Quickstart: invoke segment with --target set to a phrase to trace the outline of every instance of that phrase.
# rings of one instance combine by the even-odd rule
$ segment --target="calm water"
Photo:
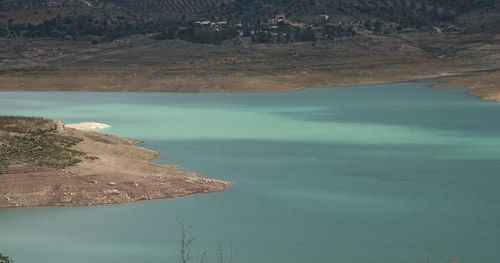
[[[175,217],[181,216],[192,228],[191,235],[196,238],[192,252],[208,251],[209,259],[214,260],[216,247],[238,251],[233,263],[275,262],[318,262],[379,263],[424,262],[428,249],[433,246],[431,263],[449,261],[495,263],[500,259],[500,103],[486,102],[464,95],[464,90],[427,89],[429,84],[407,83],[308,90],[288,93],[252,94],[101,93],[21,92],[0,93],[0,115],[44,116],[69,122],[96,121],[112,125],[111,133],[145,140],[144,146],[164,153],[156,162],[180,164],[183,169],[199,172],[203,176],[228,180],[234,183],[227,191],[184,198],[95,207],[14,209],[0,210],[0,251],[13,257],[17,263],[179,262],[180,229]]]

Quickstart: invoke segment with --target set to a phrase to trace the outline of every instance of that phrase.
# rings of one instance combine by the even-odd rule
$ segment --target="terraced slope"
[[[197,13],[216,8],[220,7],[222,5],[227,4],[231,2],[231,0],[108,0],[104,2],[106,2],[125,7],[126,8],[137,11],[159,12],[174,13]]]
[[[34,9],[11,11],[6,11],[0,12],[0,22],[7,24],[10,20],[12,24],[27,24],[32,23],[30,24],[37,25],[43,23],[48,20],[59,17],[64,17],[70,15],[71,8],[66,7],[60,8],[52,8]]]

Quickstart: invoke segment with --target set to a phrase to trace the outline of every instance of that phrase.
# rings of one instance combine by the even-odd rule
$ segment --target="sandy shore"
[[[73,149],[86,153],[85,158],[75,166],[67,167],[63,169],[31,167],[23,166],[10,168],[9,173],[0,175],[0,208],[43,206],[84,206],[131,202],[142,200],[179,197],[197,193],[204,193],[220,191],[224,189],[228,183],[224,181],[204,178],[195,173],[179,170],[177,166],[158,164],[152,162],[160,153],[136,146],[140,141],[94,132],[66,128],[61,134],[82,139]]]

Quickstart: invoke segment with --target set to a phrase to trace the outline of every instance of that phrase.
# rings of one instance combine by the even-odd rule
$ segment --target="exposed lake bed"
[[[175,217],[180,216],[193,227],[198,249],[210,252],[218,246],[231,244],[239,250],[236,262],[424,262],[428,249],[433,246],[432,261],[493,262],[499,257],[500,230],[496,221],[500,216],[497,172],[500,168],[499,105],[464,95],[464,90],[429,89],[426,83],[400,83],[394,84],[306,90],[287,93],[247,94],[105,93],[29,92],[0,92],[0,114],[38,116],[75,122],[90,120],[112,125],[109,133],[146,141],[142,146],[163,153],[156,162],[179,164],[182,169],[197,172],[206,177],[232,181],[234,186],[225,191],[207,195],[197,195],[184,198],[99,207],[54,209],[48,208],[0,210],[0,247],[18,262],[161,262],[177,260],[180,235]]]

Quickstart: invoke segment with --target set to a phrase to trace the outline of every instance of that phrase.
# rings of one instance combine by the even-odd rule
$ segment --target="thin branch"
[[[432,251],[433,247],[432,245],[428,251],[427,256],[427,261],[425,262],[430,263],[430,255]]]

